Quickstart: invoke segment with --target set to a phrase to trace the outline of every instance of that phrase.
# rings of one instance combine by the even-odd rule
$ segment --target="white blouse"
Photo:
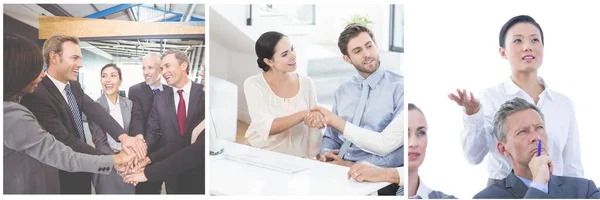
[[[314,158],[318,152],[322,137],[322,131],[317,129],[307,127],[304,123],[297,124],[279,134],[273,135],[269,135],[270,130],[274,119],[291,115],[299,111],[307,110],[318,105],[317,104],[315,88],[312,80],[305,76],[299,74],[299,91],[294,97],[288,98],[283,98],[278,96],[273,92],[261,73],[250,77],[244,81],[244,91],[251,120],[250,126],[245,134],[246,141],[250,146],[296,156],[308,158]]]
[[[115,104],[112,103],[110,99],[106,96],[105,95],[108,104],[109,106],[109,113],[118,123],[121,127],[125,127],[124,126],[123,118],[120,106],[120,97],[117,97],[117,100]],[[114,152],[118,152],[122,150],[122,148],[121,143],[114,140],[110,134],[106,133],[107,135],[107,141],[109,145]]]
[[[538,81],[543,84],[545,89],[539,96],[539,100],[536,105],[532,98],[514,83],[510,77],[505,82],[485,90],[480,98],[480,108],[478,112],[470,116],[466,114],[463,107],[463,117],[464,127],[461,137],[461,141],[465,158],[472,164],[480,164],[486,155],[491,154],[488,158],[488,174],[489,178],[501,180],[510,174],[512,168],[507,157],[500,154],[497,149],[497,142],[494,136],[493,125],[493,120],[495,114],[503,103],[516,97],[519,97],[538,107],[544,115],[544,120],[548,137],[549,156],[553,159],[553,174],[559,176],[583,177],[584,174],[581,159],[578,127],[575,115],[573,102],[567,96],[549,89],[547,85],[542,78],[538,77]]]

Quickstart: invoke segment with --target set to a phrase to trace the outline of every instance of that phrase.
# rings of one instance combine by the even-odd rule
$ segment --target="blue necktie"
[[[158,89],[154,89],[152,90],[154,95],[155,95],[161,91]]]
[[[86,140],[84,134],[83,124],[77,103],[75,100],[74,96],[71,91],[70,86],[67,84],[64,89],[66,93],[69,106],[74,120],[75,120],[75,124],[77,129],[79,133],[80,139],[85,142],[86,142]]]
[[[365,109],[366,103],[369,93],[370,89],[368,84],[364,81],[363,80],[361,94],[358,105],[356,108],[352,122],[352,124],[353,124],[360,127],[360,123]],[[352,144],[349,140],[345,140],[345,141],[341,147],[338,155],[342,158],[345,156],[348,149],[351,145]]]

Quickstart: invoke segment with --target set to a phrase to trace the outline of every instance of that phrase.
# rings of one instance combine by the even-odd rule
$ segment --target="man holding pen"
[[[553,162],[548,154],[547,147],[548,136],[545,129],[544,117],[540,110],[534,105],[521,98],[515,98],[502,104],[499,110],[495,115],[493,122],[498,152],[502,155],[508,157],[513,169],[513,170],[507,177],[496,183],[489,186],[474,196],[474,198],[507,198],[511,199],[526,198],[600,198],[600,193],[593,181],[581,178],[569,177],[552,175],[553,167]]]

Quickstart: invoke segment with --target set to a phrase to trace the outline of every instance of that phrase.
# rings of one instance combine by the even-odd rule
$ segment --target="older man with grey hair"
[[[145,81],[139,83],[130,87],[128,94],[129,99],[133,102],[131,123],[129,129],[131,133],[136,134],[140,137],[147,138],[146,133],[147,122],[151,111],[155,95],[166,89],[170,89],[170,87],[161,83],[161,76],[162,68],[160,67],[161,61],[161,54],[157,53],[149,53],[142,58],[142,68]],[[161,192],[162,182],[144,182],[146,183],[141,183],[136,186],[136,194],[160,194]],[[160,146],[156,146],[154,147],[149,147],[148,153],[151,153]]]
[[[600,198],[600,193],[593,181],[581,178],[557,176],[552,175],[553,166],[552,161],[547,152],[548,145],[548,137],[545,128],[544,117],[540,110],[534,105],[521,98],[515,98],[502,104],[500,108],[495,115],[493,123],[496,135],[497,143],[497,148],[500,154],[508,157],[513,169],[513,171],[505,178],[499,182],[489,186],[474,196],[474,198],[505,198],[509,199],[532,198]]]

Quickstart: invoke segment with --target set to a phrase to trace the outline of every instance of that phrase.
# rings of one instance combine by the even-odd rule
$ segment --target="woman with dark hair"
[[[578,128],[573,102],[566,96],[548,88],[544,80],[538,76],[538,71],[542,64],[544,49],[544,34],[539,24],[531,16],[521,15],[512,18],[504,24],[500,31],[499,38],[499,55],[510,63],[511,75],[504,82],[498,85],[484,90],[480,100],[474,97],[472,92],[457,89],[457,94],[448,94],[449,98],[464,108],[463,120],[464,126],[461,138],[464,154],[470,164],[479,164],[487,154],[492,154],[488,159],[488,185],[498,182],[508,176],[511,171],[511,166],[506,156],[501,155],[496,148],[496,143],[493,135],[495,131],[492,122],[495,114],[503,103],[516,97],[524,99],[540,108],[546,119],[546,131],[548,132],[550,145],[549,154],[552,158],[554,168],[553,175],[563,176],[583,177],[583,169],[581,161]]]
[[[34,42],[16,34],[4,33],[4,129],[3,134],[4,140],[4,194],[60,193],[60,188],[57,169],[73,172],[85,172],[105,174],[109,174],[112,169],[113,165],[123,165],[132,160],[135,155],[122,154],[101,156],[83,154],[75,152],[70,148],[57,140],[39,125],[34,115],[26,108],[20,104],[21,97],[33,92],[46,73],[42,72],[43,60],[40,49]]]
[[[258,66],[264,72],[247,78],[244,82],[244,91],[251,120],[250,125],[245,135],[248,144],[255,147],[311,159],[317,155],[323,133],[318,129],[309,127],[302,123],[308,115],[312,107],[317,106],[315,87],[311,79],[295,72],[296,68],[296,53],[288,37],[278,32],[271,31],[261,35],[255,45]]]
[[[121,69],[115,64],[106,64],[101,70],[101,77],[100,81],[103,89],[103,94],[95,101],[100,105],[118,122],[120,126],[124,128],[127,133],[128,129],[131,119],[132,105],[132,101],[119,95],[119,88],[122,83],[122,76]],[[125,183],[120,175],[114,170],[110,175],[106,176],[102,175],[94,174],[92,180],[97,194],[135,194],[135,186]],[[119,153],[122,149],[121,143],[116,141],[105,131],[92,121],[89,121],[89,126],[93,142],[97,150],[107,155],[111,155]]]

